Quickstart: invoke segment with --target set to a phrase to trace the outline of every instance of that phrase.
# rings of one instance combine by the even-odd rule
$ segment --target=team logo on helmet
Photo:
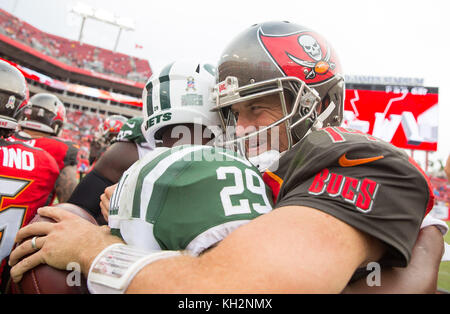
[[[337,71],[341,71],[337,62],[332,49],[324,39],[316,33],[308,31],[304,31],[292,34],[280,35],[266,35],[260,28],[258,35],[261,43],[263,47],[280,69],[286,76],[294,76],[300,78],[308,84],[315,84],[324,82],[333,77]]]

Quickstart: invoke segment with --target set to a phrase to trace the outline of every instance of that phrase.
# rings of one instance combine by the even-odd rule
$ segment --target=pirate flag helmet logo
[[[336,71],[340,73],[340,67],[338,63],[331,47],[320,35],[311,31],[302,31],[294,34],[276,35],[269,35],[264,33],[262,29],[259,29],[258,36],[261,44],[273,61],[286,76],[293,76],[298,77],[310,85],[323,82],[333,77]]]

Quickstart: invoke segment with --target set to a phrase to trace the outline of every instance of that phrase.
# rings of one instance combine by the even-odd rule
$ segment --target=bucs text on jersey
[[[278,168],[264,173],[264,180],[272,189],[276,203],[275,208],[287,206],[306,206],[323,211],[370,235],[386,244],[388,251],[380,262],[382,265],[403,267],[407,265],[423,219],[433,206],[434,198],[429,180],[423,171],[406,153],[390,144],[371,136],[360,132],[339,127],[329,127],[310,133],[290,150],[281,156],[277,163]]]
[[[16,141],[21,141],[32,147],[37,147],[42,149],[48,152],[56,161],[60,170],[67,166],[72,166],[77,165],[77,159],[78,149],[75,144],[69,141],[65,141],[53,136],[45,136],[38,138],[33,138],[29,137],[26,133],[20,132],[10,137],[9,140]]]
[[[186,250],[196,256],[216,244],[237,228],[255,218],[272,210],[271,190],[266,186],[258,169],[243,158],[230,151],[215,147],[195,145],[185,145],[172,148],[160,147],[147,154],[124,173],[111,199],[108,223],[112,233],[122,237],[127,244],[150,250]]]
[[[31,219],[35,216],[38,208],[45,206],[52,191],[59,174],[59,169],[55,160],[45,151],[41,149],[31,147],[21,142],[13,142],[0,139],[0,259],[2,262],[0,269],[1,278],[6,275],[1,273],[6,263],[6,259],[9,255],[13,247],[16,234],[19,229],[29,223]]]

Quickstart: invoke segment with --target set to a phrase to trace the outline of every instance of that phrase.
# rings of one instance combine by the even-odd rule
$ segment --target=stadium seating
[[[71,40],[54,35],[46,33],[19,19],[4,10],[0,9],[0,32],[7,36],[68,65],[109,75],[133,81],[145,83],[145,82],[151,74],[151,69],[148,61],[140,59],[116,52]]]

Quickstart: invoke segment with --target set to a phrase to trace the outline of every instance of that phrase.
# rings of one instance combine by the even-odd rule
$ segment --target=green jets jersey
[[[122,127],[116,139],[116,141],[122,141],[133,142],[139,145],[143,144],[141,143],[146,143],[146,140],[142,133],[141,128],[141,126],[143,122],[143,118],[141,117],[130,118]]]
[[[270,189],[266,186],[258,170],[246,160],[232,152],[216,147],[193,145],[186,145],[173,148],[157,148],[146,155],[123,174],[111,199],[110,207],[109,224],[113,233],[122,237],[127,244],[150,250],[187,250],[195,256],[223,239],[236,228],[263,214],[272,210],[272,198]]]

